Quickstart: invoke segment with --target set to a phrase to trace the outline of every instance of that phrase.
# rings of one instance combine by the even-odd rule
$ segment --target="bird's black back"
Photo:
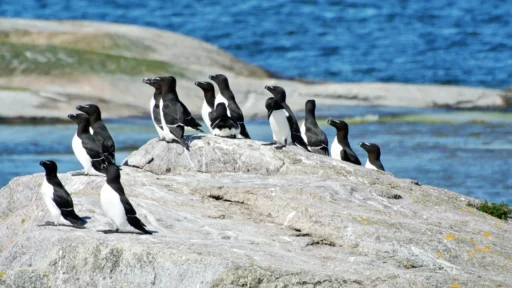
[[[91,159],[91,164],[95,171],[105,174],[106,165],[110,164],[114,164],[112,159],[107,155],[102,153],[102,149],[99,143],[98,144],[92,134],[86,133],[82,133],[78,135],[82,142],[82,147],[84,148]]]
[[[120,175],[112,178],[107,174],[107,184],[119,195],[121,203],[123,206],[128,223],[134,228],[146,234],[153,234],[146,229],[146,225],[136,216],[137,214],[134,208],[129,200],[126,195],[123,187],[120,181]]]
[[[45,176],[48,183],[52,186],[54,191],[53,194],[53,201],[61,212],[61,216],[72,224],[75,225],[82,225],[84,220],[75,213],[72,199],[69,193],[64,187],[60,180],[57,176],[57,174],[53,174],[51,175],[47,175]]]
[[[102,151],[103,154],[107,154],[112,160],[114,163],[115,161],[115,145],[113,139],[108,130],[106,126],[102,120],[96,122],[91,125],[92,128],[94,133],[93,136],[95,138],[96,142],[100,144]]]
[[[184,125],[198,131],[203,132],[200,128],[202,126],[192,115],[188,109],[185,104],[178,99],[179,104],[182,106],[183,113],[184,117]]]
[[[288,114],[287,119],[291,129],[291,135],[293,143],[296,145],[303,147],[305,150],[310,151],[307,145],[302,137],[298,123],[292,111],[285,101],[281,103],[281,104]]]
[[[208,113],[211,124],[211,128],[214,129],[238,129],[239,125],[233,117],[228,116],[227,111],[227,109],[224,103],[218,103],[214,111]]]
[[[346,161],[352,163],[356,165],[361,165],[361,163],[357,155],[352,149],[348,141],[349,140],[343,140],[337,139],[339,144],[341,145],[343,149],[340,153],[341,160]]]

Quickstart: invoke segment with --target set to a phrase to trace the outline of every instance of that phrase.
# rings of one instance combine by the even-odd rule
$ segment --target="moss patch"
[[[512,218],[512,208],[507,204],[503,202],[499,203],[490,202],[484,201],[485,202],[476,203],[468,202],[466,205],[470,207],[476,208],[478,210],[482,212],[503,220],[507,220],[511,218]]]
[[[0,90],[7,91],[28,91],[30,90],[22,87],[3,86],[1,86],[0,84]]]
[[[58,46],[66,48],[72,48],[105,53],[128,56],[143,56],[150,52],[155,52],[154,48],[138,40],[122,35],[103,33],[84,33],[62,32],[54,32],[38,31],[38,32],[23,30],[17,30],[13,31],[0,31],[0,41],[22,44],[41,45],[49,45]]]
[[[6,272],[4,271],[0,271],[0,279],[4,279],[3,278],[6,274]]]
[[[137,76],[138,75],[152,75],[157,74],[174,75],[180,77],[184,76],[183,70],[176,66],[166,62],[115,55],[72,48],[67,48],[49,45],[40,45],[24,44],[5,42],[0,41],[0,76],[11,76],[15,74],[50,75],[89,74],[116,74]]]

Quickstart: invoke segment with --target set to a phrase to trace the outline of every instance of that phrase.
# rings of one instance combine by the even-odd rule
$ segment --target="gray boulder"
[[[442,189],[424,185],[408,179],[398,179],[387,173],[366,169],[323,156],[305,152],[299,146],[276,150],[253,140],[236,140],[208,137],[196,137],[187,154],[180,145],[152,140],[128,157],[122,170],[122,183],[139,216],[155,234],[150,236],[132,233],[104,234],[97,231],[114,228],[102,211],[98,196],[105,177],[59,175],[64,185],[72,195],[78,215],[90,217],[86,229],[82,230],[66,227],[37,227],[50,218],[39,191],[44,174],[17,177],[0,191],[0,287],[314,287],[491,287],[511,285],[512,225],[466,206],[468,197]]]

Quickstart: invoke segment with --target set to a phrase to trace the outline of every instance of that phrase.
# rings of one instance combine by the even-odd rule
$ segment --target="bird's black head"
[[[279,102],[285,102],[286,100],[286,93],[284,89],[282,87],[278,86],[271,86],[267,85],[266,87],[265,85],[265,89],[271,93]]]
[[[345,121],[341,120],[328,119],[327,122],[327,124],[335,128],[337,132],[337,133],[348,134],[349,128],[348,124]]]
[[[203,90],[204,94],[204,98],[208,106],[212,109],[213,109],[215,101],[215,90],[214,86],[211,82],[203,81],[199,81],[194,83],[195,85]]]
[[[90,126],[90,120],[88,116],[86,114],[82,113],[79,113],[75,114],[70,114],[69,113],[68,118],[75,122],[78,126],[83,125]]]
[[[78,110],[86,114],[91,118],[97,118],[101,119],[101,113],[100,109],[97,105],[93,104],[89,104],[85,105],[79,105],[75,108]]]
[[[369,154],[379,155],[380,157],[380,148],[377,144],[373,143],[361,142],[360,141],[359,146],[362,148]]]
[[[209,79],[215,82],[219,88],[220,89],[224,89],[229,88],[229,83],[228,79],[225,75],[221,74],[217,74],[213,75],[209,75]]]
[[[195,85],[196,86],[200,88],[205,92],[214,92],[215,90],[214,86],[211,82],[205,81],[198,81],[194,83]]]
[[[316,107],[316,103],[315,100],[309,99],[311,100],[307,100],[305,104],[305,109],[306,113],[313,113],[313,115],[314,115]]]
[[[163,77],[158,77],[152,78],[152,84],[160,86],[164,94],[165,93],[168,91],[175,91],[177,82],[176,78],[172,76],[161,76]]]
[[[221,102],[215,106],[215,114],[219,116],[227,116],[227,107],[225,103]]]
[[[45,161],[40,161],[39,165],[41,165],[45,170],[47,175],[56,174],[58,169],[56,162],[55,162],[51,160],[43,160]]]
[[[151,86],[155,88],[155,89],[159,88],[159,84],[155,82],[154,81],[155,78],[161,78],[166,76],[161,76],[163,77],[146,78],[144,78],[143,77],[142,82]]]
[[[108,164],[105,170],[106,172],[107,182],[110,183],[115,183],[120,182],[121,175],[120,174],[120,167],[114,164]]]

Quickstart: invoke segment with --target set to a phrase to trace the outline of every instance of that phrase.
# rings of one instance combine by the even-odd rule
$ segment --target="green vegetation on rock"
[[[114,55],[98,52],[89,51],[72,48],[66,48],[49,45],[40,45],[24,44],[5,42],[0,42],[0,76],[11,76],[15,74],[44,75],[96,74],[112,74],[131,75],[164,74],[169,75],[184,76],[183,70],[176,66],[166,62]]]
[[[490,215],[500,219],[505,220],[512,218],[512,208],[507,204],[503,202],[499,203],[500,204],[496,203],[484,201],[485,202],[475,203],[468,202],[466,205],[473,208]]]
[[[67,48],[72,48],[105,53],[127,56],[136,56],[141,57],[156,50],[151,46],[147,45],[139,40],[126,36],[117,34],[101,33],[84,33],[62,32],[31,31],[23,30],[15,30],[13,31],[0,31],[0,41],[20,44],[39,45],[49,45]]]

